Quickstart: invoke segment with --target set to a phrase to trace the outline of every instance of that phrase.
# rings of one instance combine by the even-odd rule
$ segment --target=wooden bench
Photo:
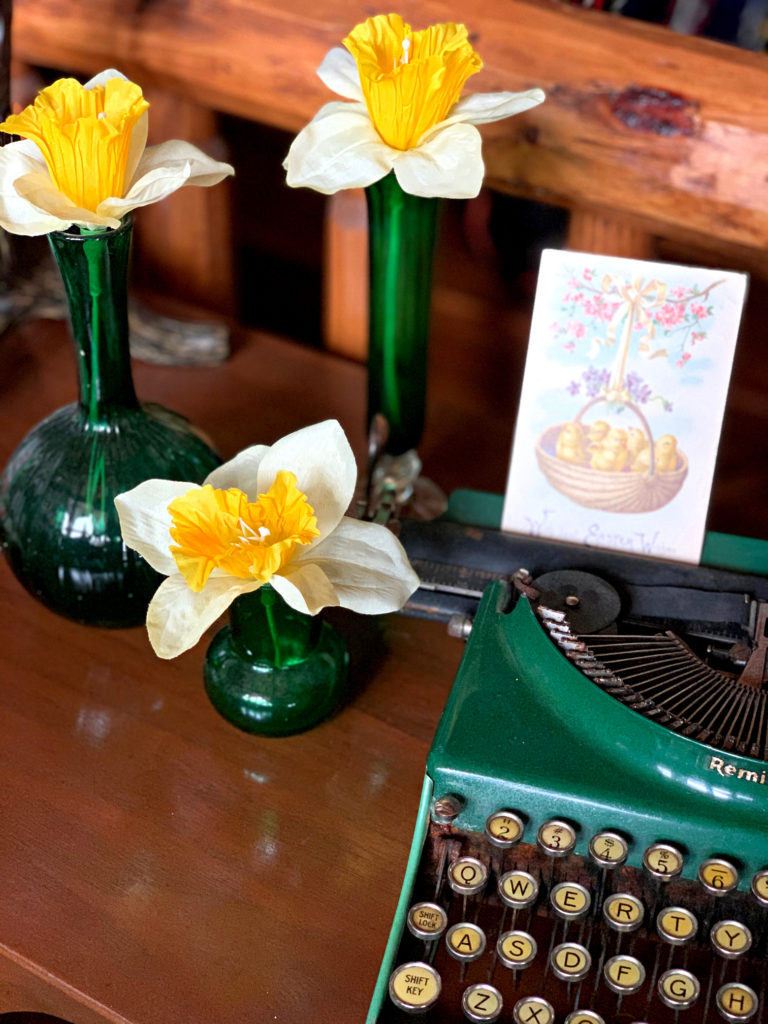
[[[569,246],[618,255],[647,256],[651,237],[659,235],[743,250],[766,268],[768,244],[768,56],[677,34],[660,27],[551,0],[490,0],[466,16],[471,36],[486,65],[470,85],[484,91],[542,86],[548,100],[526,114],[483,128],[488,187],[570,209]],[[113,65],[142,83],[155,106],[154,130],[159,138],[183,134],[203,144],[215,129],[211,112],[224,112],[295,132],[332,96],[314,73],[324,54],[369,13],[370,5],[350,0],[328,0],[319,8],[300,0],[248,4],[233,0],[82,0],[72,5],[54,0],[17,0],[14,8],[13,51],[16,59],[85,75]],[[224,190],[187,190],[170,204],[143,211],[141,228],[158,263],[193,286],[200,299],[225,308],[232,266],[220,258],[213,266],[209,251],[226,252],[228,214]],[[399,8],[415,27],[456,18],[456,5],[445,0],[404,1]],[[195,220],[209,245],[189,244],[189,228]],[[331,246],[326,266],[343,265],[343,255]]]

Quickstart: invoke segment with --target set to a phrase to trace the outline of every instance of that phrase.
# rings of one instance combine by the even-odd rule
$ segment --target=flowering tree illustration
[[[666,283],[656,278],[645,282],[639,275],[630,281],[613,274],[604,274],[600,280],[597,269],[585,268],[580,276],[570,275],[560,306],[560,317],[551,326],[552,333],[565,350],[575,352],[580,343],[587,342],[589,359],[596,360],[601,350],[615,348],[615,354],[609,369],[590,366],[567,387],[571,395],[583,394],[590,398],[602,397],[609,402],[620,405],[629,402],[639,405],[658,400],[665,411],[672,411],[672,403],[668,398],[653,393],[637,370],[627,368],[634,349],[639,357],[650,360],[664,358],[682,371],[693,358],[695,347],[705,341],[714,311],[708,300],[710,292],[723,281],[715,281],[705,288],[676,286],[670,289]]]

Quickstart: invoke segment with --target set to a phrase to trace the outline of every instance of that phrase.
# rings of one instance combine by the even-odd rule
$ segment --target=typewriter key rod
[[[554,642],[581,672],[617,699],[648,717],[652,717],[669,728],[714,746],[768,760],[768,690],[758,689],[707,665],[682,641],[672,634],[648,636],[605,634],[573,634],[564,613],[539,606],[536,610],[542,623]],[[648,658],[645,665],[637,661],[638,644],[645,644]],[[762,629],[768,628],[768,618],[762,614],[756,620]]]

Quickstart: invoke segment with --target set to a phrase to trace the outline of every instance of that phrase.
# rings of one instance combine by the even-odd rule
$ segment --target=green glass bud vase
[[[257,591],[238,597],[231,606],[230,623],[216,635],[207,652],[204,665],[204,680],[207,693],[214,707],[227,720],[244,731],[265,736],[284,736],[308,730],[330,715],[339,703],[345,688],[348,668],[348,657],[344,641],[334,628],[317,616],[307,615],[290,608],[271,586],[265,585]]]
[[[113,497],[152,477],[200,482],[221,460],[184,418],[156,405],[141,405],[136,396],[131,372],[127,307],[127,280],[133,221],[128,215],[118,229],[98,232],[56,232],[48,236],[65,284],[78,371],[79,400],[49,415],[21,441],[0,479],[0,519],[8,561],[18,579],[38,599],[57,613],[86,624],[115,627],[138,625],[144,621],[147,605],[162,578],[137,554],[124,546]]]
[[[432,275],[439,200],[412,195],[401,188],[392,171],[387,176],[366,188],[369,228],[370,290],[368,374],[368,404],[369,424],[377,413],[383,415],[389,428],[385,451],[396,456],[416,448],[422,437],[425,414]]]

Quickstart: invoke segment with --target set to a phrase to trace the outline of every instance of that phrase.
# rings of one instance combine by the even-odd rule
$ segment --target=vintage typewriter
[[[709,534],[701,566],[691,567],[499,534],[493,529],[442,522],[404,525],[402,539],[425,584],[415,597],[413,612],[451,620],[453,632],[468,635],[466,651],[429,754],[420,810],[401,896],[367,1022],[403,1021],[538,1024],[702,1024],[768,1021],[768,702],[766,688],[768,544]]]

